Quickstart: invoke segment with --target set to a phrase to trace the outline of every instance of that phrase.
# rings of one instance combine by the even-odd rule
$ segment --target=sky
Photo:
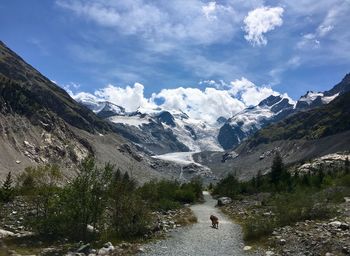
[[[170,108],[185,110],[200,118],[205,114],[208,119],[215,117],[220,113],[228,117],[247,106],[254,105],[271,94],[282,93],[296,100],[308,90],[321,91],[329,89],[343,78],[350,70],[350,0],[250,0],[221,0],[216,1],[194,0],[147,0],[43,0],[5,0],[0,2],[0,39],[27,61],[50,79],[68,91],[75,98],[86,96],[110,100],[133,111],[139,106],[151,106],[159,105]]]

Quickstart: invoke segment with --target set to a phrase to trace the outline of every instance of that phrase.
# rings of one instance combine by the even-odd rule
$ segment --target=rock
[[[98,255],[108,255],[114,251],[115,249],[115,248],[111,242],[108,242],[104,244],[103,248],[99,249],[98,251]]]
[[[280,239],[279,242],[280,245],[285,245],[286,244],[286,240],[284,239]]]
[[[243,250],[246,251],[248,251],[252,249],[252,247],[250,246],[244,246]]]
[[[13,232],[1,229],[0,230],[0,238],[4,238],[10,236],[15,236],[15,232],[14,234]]]
[[[137,250],[137,252],[142,253],[146,252],[144,251],[146,250],[142,247],[139,247]]]
[[[339,227],[340,229],[345,230],[349,230],[349,224],[345,223],[341,223],[341,225]]]
[[[95,233],[93,232],[97,233],[100,232],[98,230],[93,227],[93,226],[88,224],[86,229],[88,229],[86,230],[90,233]]]
[[[267,256],[271,256],[275,254],[273,251],[266,251],[265,255]]]
[[[350,253],[350,249],[349,248],[344,246],[342,249],[342,252],[347,255],[349,255]]]
[[[329,223],[328,224],[328,225],[336,228],[338,228],[343,224],[339,221],[333,221]]]
[[[108,242],[103,245],[104,248],[108,248],[114,245],[110,242]]]
[[[333,256],[335,254],[327,252],[325,255],[326,256]]]
[[[218,200],[218,206],[222,206],[232,203],[232,199],[229,197],[220,197]]]
[[[90,245],[89,243],[84,245],[83,245],[76,251],[79,253],[81,253],[88,254],[90,250]]]

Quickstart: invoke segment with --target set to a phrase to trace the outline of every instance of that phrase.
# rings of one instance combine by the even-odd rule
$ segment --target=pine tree
[[[345,173],[348,174],[350,173],[350,162],[348,156],[345,160],[344,166],[345,168]]]
[[[2,186],[1,191],[1,197],[2,201],[7,202],[11,201],[12,200],[14,196],[13,181],[11,172],[9,172]]]
[[[284,166],[282,158],[279,153],[277,153],[274,158],[273,161],[271,168],[270,179],[271,177],[271,182],[275,185],[277,185],[281,179],[282,173],[283,175],[284,167]]]
[[[262,179],[262,175],[261,170],[259,170],[257,175],[256,178],[256,188],[259,189],[262,185],[262,181],[263,183]]]

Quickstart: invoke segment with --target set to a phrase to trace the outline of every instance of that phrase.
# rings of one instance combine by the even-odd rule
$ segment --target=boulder
[[[4,238],[10,236],[15,236],[15,234],[13,232],[1,229],[0,230],[0,238]]]
[[[220,197],[218,200],[218,206],[222,206],[232,203],[232,199],[229,197]]]

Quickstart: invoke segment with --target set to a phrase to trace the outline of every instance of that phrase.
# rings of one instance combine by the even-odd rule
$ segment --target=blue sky
[[[350,0],[300,0],[296,1],[232,0],[209,1],[201,0],[154,1],[140,0],[112,0],[108,1],[96,0],[58,0],[54,1],[20,0],[6,0],[0,2],[0,28],[1,40],[46,76],[74,93],[83,92],[93,93],[99,90],[99,96],[107,96],[100,92],[112,85],[118,89],[130,86],[131,92],[135,89],[134,83],[142,83],[142,97],[148,98],[162,90],[183,87],[198,88],[203,91],[208,87],[214,87],[220,90],[232,90],[231,85],[256,86],[255,92],[259,93],[265,89],[286,93],[295,100],[308,90],[322,91],[328,89],[340,80],[346,73],[350,72],[350,31],[347,26],[350,22]],[[255,104],[253,100],[243,104]],[[119,94],[127,92],[119,90]]]

